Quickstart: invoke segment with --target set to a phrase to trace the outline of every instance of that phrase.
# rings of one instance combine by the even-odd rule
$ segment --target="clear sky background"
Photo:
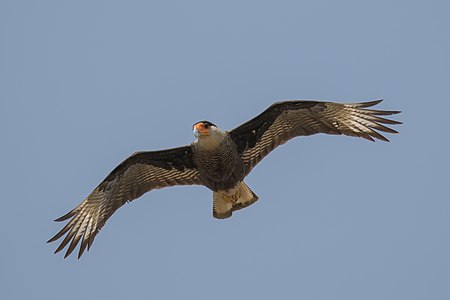
[[[449,194],[450,24],[448,1],[4,1],[0,1],[0,126],[1,130],[0,299],[397,299],[450,299],[450,198]],[[212,219],[212,192],[203,187],[178,187],[154,191],[121,208],[106,224],[89,252],[79,260],[52,254],[57,245],[44,243],[64,225],[52,221],[77,205],[118,163],[136,150],[155,150],[187,144],[193,140],[191,125],[205,118],[228,130],[261,112],[274,101],[285,99],[316,99],[347,102],[367,101],[384,97],[385,101],[377,108],[404,111],[395,118],[404,122],[398,135],[389,135],[390,143],[373,143],[357,138],[320,135],[295,139],[269,155],[245,181],[261,197],[257,203],[225,220]]]

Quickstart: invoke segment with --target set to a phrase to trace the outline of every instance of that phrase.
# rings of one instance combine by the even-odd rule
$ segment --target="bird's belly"
[[[214,191],[224,191],[232,189],[236,187],[238,183],[242,181],[244,176],[244,171],[243,165],[241,161],[236,161],[236,163],[224,167],[224,165],[219,165],[215,168],[206,169],[202,175],[202,179],[207,187]]]
[[[194,158],[197,165],[200,177],[205,186],[214,191],[221,191],[234,188],[238,182],[242,181],[244,176],[244,164],[242,159],[238,154],[235,148],[228,143],[224,143],[212,151],[200,151],[196,153]]]

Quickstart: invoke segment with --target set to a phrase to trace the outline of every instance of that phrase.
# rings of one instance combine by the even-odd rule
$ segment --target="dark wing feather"
[[[138,152],[132,155],[115,168],[94,190],[87,198],[71,211],[54,221],[62,221],[70,219],[63,229],[47,242],[53,242],[66,235],[60,246],[56,249],[55,253],[59,252],[70,242],[65,258],[70,255],[81,239],[81,245],[79,250],[78,259],[86,248],[90,249],[96,235],[111,215],[126,202],[134,200],[150,190],[177,185],[201,184],[196,166],[193,161],[191,146],[186,146],[167,150],[150,152]]]
[[[239,153],[244,161],[247,175],[257,163],[278,146],[297,136],[305,136],[319,133],[338,134],[361,137],[372,141],[376,138],[384,141],[389,141],[375,130],[390,133],[398,132],[381,124],[401,124],[401,122],[386,119],[379,116],[396,114],[400,111],[388,111],[365,109],[383,101],[379,100],[369,102],[348,104],[327,102],[293,100],[275,103],[259,115],[231,131],[230,134],[237,147]]]

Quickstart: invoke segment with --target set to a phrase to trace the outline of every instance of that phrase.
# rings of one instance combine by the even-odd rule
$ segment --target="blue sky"
[[[450,211],[449,184],[450,35],[449,3],[445,1],[316,1],[0,1],[0,124],[3,135],[0,179],[2,186],[0,278],[2,299],[74,299],[87,298],[222,299],[450,299]],[[228,130],[261,112],[274,101],[285,99],[318,99],[341,102],[367,101],[384,97],[385,101],[377,108],[404,111],[395,118],[405,123],[396,127],[400,134],[388,136],[392,143],[372,143],[356,138],[320,135],[296,139],[279,148],[258,165],[245,181],[261,197],[257,203],[225,220],[212,219],[212,193],[203,187],[178,187],[154,191],[121,208],[108,222],[89,251],[79,260],[52,254],[57,245],[44,243],[62,227],[52,221],[77,205],[118,163],[136,150],[158,150],[192,142],[191,124],[204,118]]]

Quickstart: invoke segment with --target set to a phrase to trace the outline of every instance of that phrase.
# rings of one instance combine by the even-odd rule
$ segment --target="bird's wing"
[[[382,100],[360,103],[338,103],[314,101],[293,100],[275,103],[259,115],[229,132],[231,137],[235,143],[238,151],[244,161],[246,175],[251,171],[253,167],[278,146],[297,136],[305,136],[320,133],[355,136],[374,141],[374,138],[385,141],[389,140],[374,130],[390,133],[398,132],[381,124],[402,124],[400,122],[383,118],[379,116],[396,114],[400,111],[387,111],[366,109],[381,102]]]
[[[138,152],[132,155],[115,168],[94,190],[85,200],[67,214],[54,221],[62,221],[70,219],[63,229],[47,242],[52,242],[66,235],[60,246],[56,249],[55,253],[59,252],[71,241],[65,257],[69,256],[81,239],[81,244],[78,255],[78,259],[82,255],[87,246],[89,251],[96,235],[111,215],[124,204],[137,198],[150,190],[177,185],[183,185],[202,184],[195,164],[192,157],[192,151],[190,146],[159,151],[147,152]]]

